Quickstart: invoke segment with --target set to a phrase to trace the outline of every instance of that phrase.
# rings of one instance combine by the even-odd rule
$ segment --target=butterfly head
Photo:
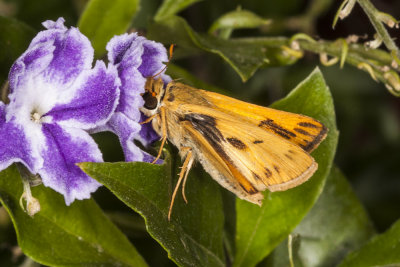
[[[153,78],[155,77],[148,77],[145,86],[145,92],[142,96],[144,101],[144,105],[143,106],[140,110],[148,117],[153,115],[157,113],[162,101],[162,99],[165,93],[164,84],[161,78],[155,79]]]

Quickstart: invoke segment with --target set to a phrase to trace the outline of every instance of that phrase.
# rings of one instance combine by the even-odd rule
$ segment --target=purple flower
[[[28,168],[31,173],[40,175],[45,185],[64,195],[67,206],[76,199],[89,198],[91,193],[101,185],[81,171],[75,164],[79,162],[102,162],[102,155],[95,142],[86,131],[91,128],[97,127],[109,120],[118,103],[120,81],[115,66],[111,65],[107,67],[100,60],[92,67],[94,51],[88,39],[75,27],[68,28],[64,26],[64,19],[60,18],[56,21],[47,21],[42,24],[48,29],[38,33],[26,51],[16,60],[9,74],[10,93],[9,97],[10,103],[6,105],[0,101],[0,170],[4,169],[14,162],[21,162]]]
[[[143,106],[144,102],[141,94],[144,93],[144,89],[146,78],[158,74],[165,66],[164,62],[168,61],[167,51],[163,45],[132,33],[113,37],[107,45],[108,55],[109,62],[117,67],[119,76],[121,80],[120,95],[119,103],[114,114],[106,125],[96,128],[95,132],[107,130],[113,132],[118,136],[125,155],[126,161],[151,161],[152,157],[137,147],[132,140],[138,140],[147,145],[155,140],[160,138],[153,130],[150,123],[141,126],[138,122],[142,121],[144,116],[139,112],[139,107]],[[160,74],[165,83],[171,80],[169,76]]]

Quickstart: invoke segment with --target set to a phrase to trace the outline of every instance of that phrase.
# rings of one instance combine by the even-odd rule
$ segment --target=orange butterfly
[[[172,209],[177,190],[183,180],[182,194],[187,203],[184,190],[189,171],[195,161],[199,161],[207,172],[221,185],[235,194],[240,198],[256,204],[260,205],[263,198],[261,191],[267,189],[271,191],[283,191],[301,184],[309,179],[317,169],[317,164],[309,153],[317,147],[327,134],[327,128],[317,120],[306,116],[254,105],[215,93],[197,89],[175,81],[168,83],[165,87],[161,79],[151,77],[147,80],[143,96],[145,103],[141,110],[148,118],[144,123],[151,122],[154,129],[162,138],[161,147],[155,161],[160,157],[163,146],[167,139],[179,149],[179,154],[184,160],[177,184],[173,193],[168,218],[170,219]]]

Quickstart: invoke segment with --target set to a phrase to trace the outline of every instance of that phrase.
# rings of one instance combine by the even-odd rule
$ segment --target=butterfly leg
[[[182,186],[182,195],[185,202],[186,203],[188,203],[185,193],[185,187],[188,175],[194,161],[192,154],[190,154],[192,158],[191,158],[189,163],[186,168]],[[182,147],[181,146],[180,151],[184,152],[187,151],[191,153],[192,153],[192,149],[189,147]],[[184,171],[182,165],[182,172]],[[187,153],[185,157],[186,159],[187,155]]]
[[[149,117],[145,120],[139,123],[141,125],[151,122],[158,114],[155,114]]]
[[[170,220],[171,212],[172,214],[172,209],[177,192],[181,182],[184,180],[184,184],[185,184],[189,171],[194,161],[193,155],[191,150],[189,150],[186,155],[186,157],[181,170],[178,181],[173,192],[171,201],[168,214],[168,220]],[[184,198],[187,203],[186,198],[186,197],[184,197]]]
[[[167,139],[167,135],[166,120],[166,116],[165,109],[164,107],[160,107],[161,121],[161,134],[162,132],[161,144],[157,157],[153,160],[152,164],[153,164],[161,157],[162,151],[163,148]]]

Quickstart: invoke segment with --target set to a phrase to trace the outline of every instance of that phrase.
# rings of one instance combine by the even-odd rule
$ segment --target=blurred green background
[[[368,74],[350,66],[340,69],[337,65],[330,67],[321,67],[317,55],[309,54],[292,66],[276,67],[258,70],[245,84],[229,65],[216,56],[208,53],[204,53],[196,56],[174,58],[173,63],[185,69],[200,80],[221,88],[233,96],[256,104],[267,105],[284,96],[319,65],[333,94],[337,115],[337,122],[340,133],[339,144],[335,162],[350,181],[356,193],[366,208],[378,232],[384,232],[400,215],[400,100],[389,93],[383,84],[373,81]],[[196,31],[205,32],[218,17],[240,6],[274,22],[271,26],[256,30],[239,30],[234,32],[234,37],[245,36],[290,36],[298,32],[304,32],[316,38],[332,40],[354,34],[371,39],[374,31],[366,16],[358,5],[349,17],[339,22],[333,31],[332,21],[341,1],[326,0],[312,1],[291,0],[271,1],[249,0],[237,1],[229,0],[219,1],[205,0],[197,3],[180,13]],[[61,16],[65,18],[67,26],[75,26],[87,1],[81,0],[18,0],[12,1],[0,0],[0,16],[14,18],[23,22],[37,31],[42,29],[41,22],[50,19],[54,20]],[[136,30],[145,35],[152,17],[162,1],[144,0],[141,4],[141,9],[132,23],[132,30]],[[96,139],[102,147],[106,161],[117,161],[123,158],[116,138],[110,134],[97,134]],[[132,231],[131,238],[142,244],[136,248],[145,255],[151,253],[153,249],[160,249],[156,243],[148,238],[141,218],[137,217],[137,226],[128,225],[126,231],[134,227],[142,231]],[[105,188],[95,194],[103,208],[115,209],[116,205],[122,212],[126,209]],[[400,1],[390,0],[372,1],[378,9],[400,18]],[[5,81],[9,67],[18,55],[2,55],[0,73],[1,84]],[[0,231],[8,233],[5,239],[13,238],[9,231],[12,227],[5,217],[4,210],[0,210]],[[124,228],[123,217],[119,218],[119,212],[109,215],[119,222],[119,226]],[[166,253],[163,258],[153,260],[153,264],[167,264]],[[399,29],[390,30],[392,36],[399,36]],[[5,249],[0,241],[0,252]],[[15,251],[16,256],[21,252]]]

